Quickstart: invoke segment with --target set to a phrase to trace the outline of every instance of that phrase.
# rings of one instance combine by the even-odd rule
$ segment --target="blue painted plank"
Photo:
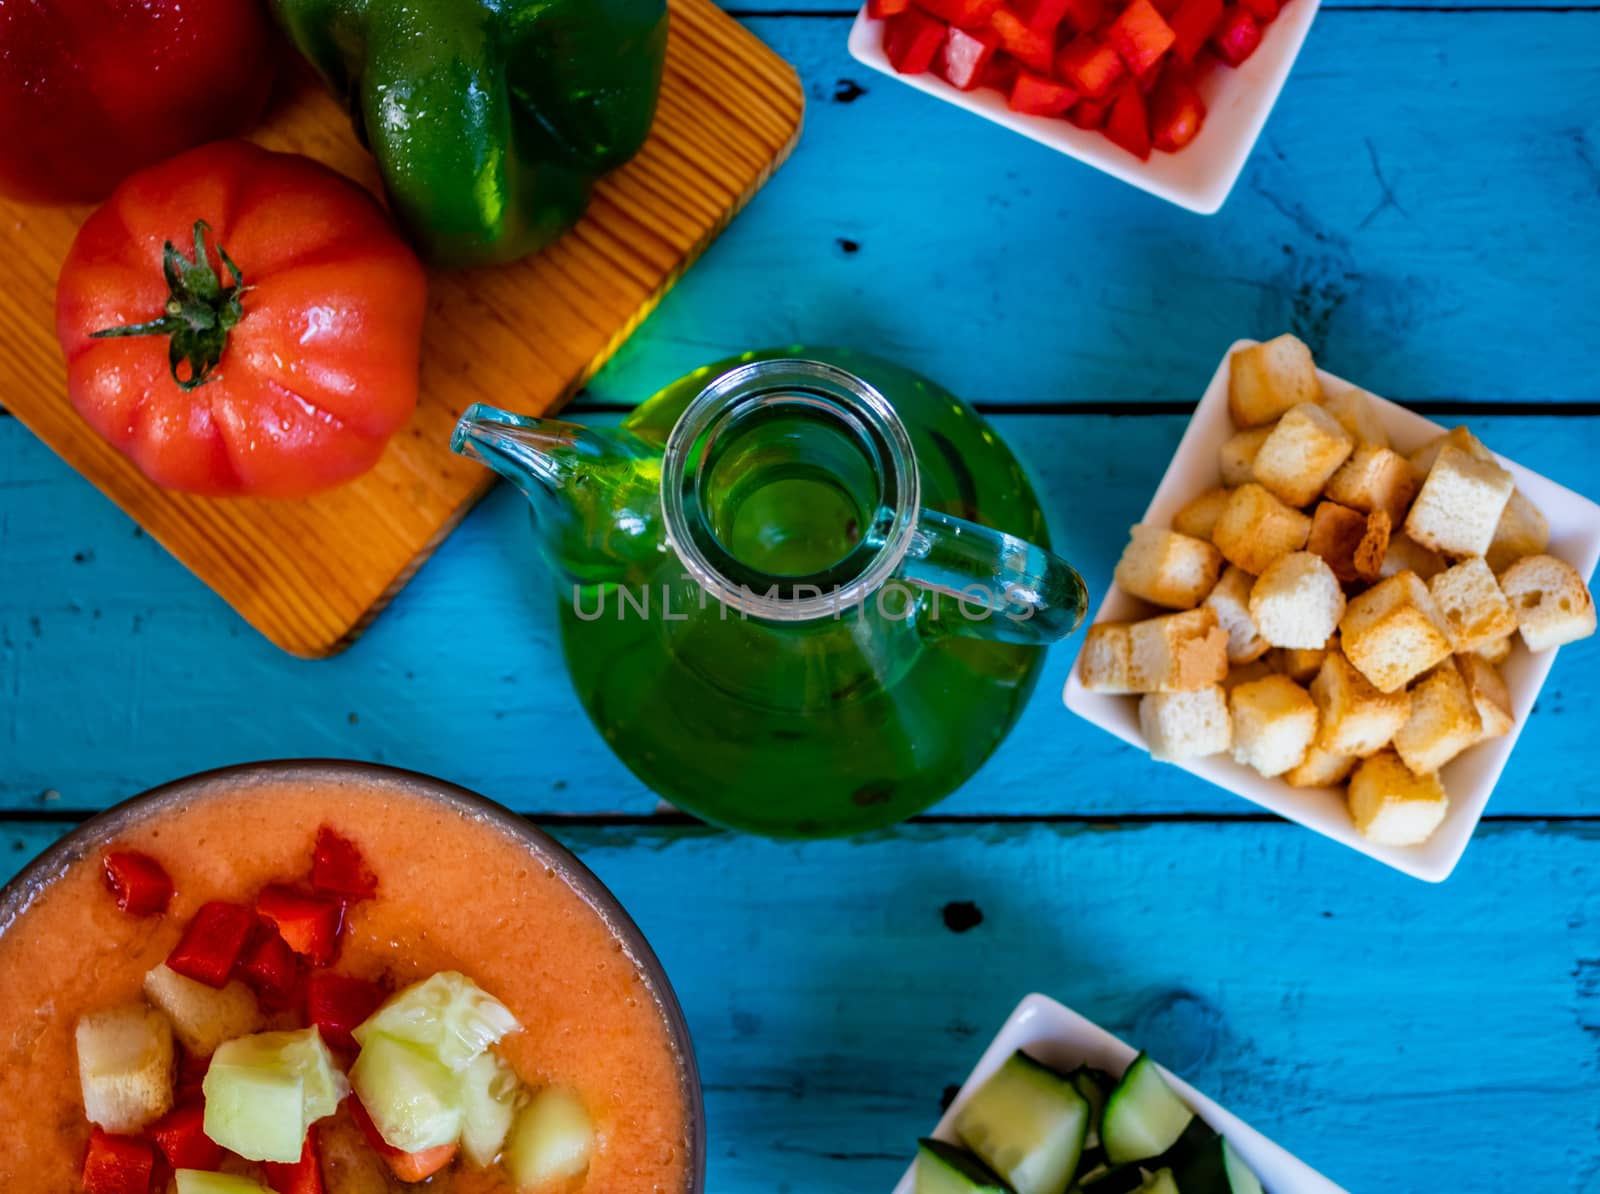
[[[306,662],[278,653],[12,419],[0,422],[0,808],[98,808],[164,779],[244,759],[303,755],[369,758],[447,776],[524,811],[646,813],[655,801],[613,758],[572,699],[552,633],[551,594],[534,556],[520,498],[503,486],[473,514],[353,649],[330,661]],[[1038,813],[1107,816],[1156,813],[1249,812],[1255,808],[1141,755],[1067,714],[1058,699],[1077,641],[1056,650],[1018,730],[986,769],[937,811],[950,814]],[[1095,594],[1103,591],[1129,525],[1142,511],[1183,429],[1181,418],[1007,416],[995,422],[1036,476],[1061,550],[1078,564]],[[1490,810],[1495,813],[1600,813],[1600,779],[1571,767],[1587,750],[1600,707],[1600,639],[1566,648]],[[1505,417],[1475,421],[1479,432],[1499,451],[1580,487],[1600,450],[1600,419]]]
[[[1102,830],[1031,825],[910,827],[863,842],[787,846],[692,830],[584,829],[561,834],[630,907],[670,972],[691,1024],[708,1093],[711,1194],[886,1192],[938,1112],[942,1090],[960,1080],[1015,1001],[1031,989],[1050,993],[1151,1052],[1350,1191],[1518,1190],[1519,1194],[1592,1194],[1600,1180],[1600,901],[1591,876],[1600,834],[1595,826],[1532,824],[1495,827],[1442,890],[1382,871],[1348,853],[1326,853],[1288,825],[1174,825]],[[34,825],[0,832],[0,874],[42,845],[53,830]],[[947,929],[941,911],[951,901],[971,901],[983,922],[960,935]]]
[[[1317,22],[1253,158],[1223,212],[1208,219],[1187,213],[860,66],[846,55],[847,19],[754,18],[748,24],[799,68],[811,98],[805,135],[794,157],[592,385],[593,397],[631,404],[665,378],[719,355],[769,343],[838,343],[881,351],[915,365],[971,398],[1007,401],[1193,399],[1232,339],[1293,328],[1307,337],[1331,369],[1396,399],[1599,400],[1600,348],[1589,314],[1599,306],[1600,70],[1594,69],[1600,12],[1331,11]]]

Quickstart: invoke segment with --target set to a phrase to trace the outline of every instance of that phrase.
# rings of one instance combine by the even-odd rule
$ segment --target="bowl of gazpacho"
[[[700,1194],[705,1176],[701,1089],[685,1020],[660,963],[618,901],[571,854],[525,821],[472,793],[424,776],[356,763],[288,762],[235,767],[164,785],[90,820],[50,848],[0,891],[0,1188],[115,1194],[375,1194],[421,1183],[447,1194]]]

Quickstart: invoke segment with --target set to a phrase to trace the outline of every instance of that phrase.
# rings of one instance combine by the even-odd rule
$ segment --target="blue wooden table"
[[[1593,738],[1600,707],[1600,641],[1567,647],[1460,870],[1440,889],[1414,882],[1146,758],[1070,717],[1056,698],[1076,647],[1057,648],[1024,723],[989,766],[930,816],[867,839],[793,846],[714,832],[667,812],[613,760],[567,690],[518,498],[502,489],[485,502],[352,651],[329,662],[300,662],[276,652],[9,417],[0,423],[0,877],[85,814],[161,780],[240,759],[303,755],[360,757],[425,770],[471,786],[548,824],[614,887],[656,945],[688,1010],[706,1080],[715,1194],[887,1190],[990,1034],[1022,993],[1045,990],[1152,1052],[1350,1190],[1600,1193],[1600,789]],[[796,156],[597,379],[579,405],[605,419],[690,367],[749,346],[791,342],[856,345],[913,364],[986,408],[1041,482],[1058,540],[1098,592],[1181,433],[1185,413],[1233,338],[1295,330],[1333,371],[1444,420],[1467,420],[1498,450],[1592,496],[1600,491],[1600,6],[1328,0],[1240,185],[1220,216],[1196,218],[856,66],[843,50],[851,14],[814,0],[747,0],[737,16],[799,67],[812,100]]]

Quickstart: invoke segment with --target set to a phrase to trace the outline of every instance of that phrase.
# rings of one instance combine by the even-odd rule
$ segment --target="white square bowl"
[[[1446,765],[1440,773],[1450,801],[1445,821],[1426,843],[1412,847],[1377,846],[1356,832],[1341,789],[1296,789],[1280,778],[1267,778],[1223,754],[1174,764],[1288,819],[1308,827],[1416,878],[1438,883],[1449,876],[1462,855],[1556,658],[1557,651],[1528,652],[1519,639],[1502,667],[1516,721],[1511,733],[1473,746]],[[1141,522],[1167,527],[1181,507],[1204,490],[1221,484],[1217,450],[1234,431],[1227,404],[1231,353],[1256,342],[1244,339],[1233,344],[1213,377]],[[1502,457],[1496,457],[1513,475],[1517,486],[1548,518],[1551,530],[1549,552],[1570,563],[1588,582],[1600,560],[1600,506],[1577,494]],[[1062,696],[1066,705],[1080,716],[1142,750],[1147,749],[1138,721],[1138,697],[1094,693],[1083,688],[1075,662]],[[1405,454],[1445,431],[1443,427],[1379,397],[1374,405],[1397,451]],[[1102,602],[1093,621],[1133,620],[1158,613],[1113,585]],[[1319,369],[1325,393],[1353,385]]]
[[[973,1091],[1019,1048],[1045,1064],[1065,1071],[1084,1064],[1120,1075],[1138,1054],[1135,1048],[1059,1003],[1037,993],[1024,997],[984,1053],[931,1135],[952,1144],[960,1143],[953,1130],[955,1118]],[[1268,1194],[1343,1194],[1347,1193],[1164,1068],[1161,1073],[1201,1120],[1224,1136],[1262,1182]],[[915,1161],[896,1186],[893,1194],[914,1194]]]
[[[1178,153],[1155,151],[1143,162],[1096,131],[1080,129],[1063,118],[1026,115],[1011,111],[1003,94],[991,89],[959,90],[931,71],[917,76],[896,72],[883,50],[884,21],[871,18],[863,6],[848,38],[850,52],[858,61],[924,92],[968,110],[1184,208],[1207,216],[1219,210],[1238,178],[1281,91],[1320,5],[1320,0],[1290,0],[1265,31],[1260,47],[1241,67],[1231,68],[1217,62],[1198,72],[1197,86],[1209,112],[1198,138]]]

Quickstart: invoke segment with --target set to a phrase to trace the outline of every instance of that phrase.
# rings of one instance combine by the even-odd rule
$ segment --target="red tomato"
[[[0,194],[33,202],[98,201],[129,173],[200,143],[242,132],[258,118],[271,88],[275,45],[270,22],[260,0],[10,0],[0,4]]]
[[[67,360],[69,397],[86,420],[157,484],[198,494],[298,497],[347,481],[370,468],[415,407],[426,279],[419,263],[366,190],[316,162],[234,141],[206,145],[130,177],[82,227],[63,265],[57,293],[57,332]],[[197,270],[196,237],[205,238],[204,269]],[[163,277],[164,266],[176,275],[176,290]]]

